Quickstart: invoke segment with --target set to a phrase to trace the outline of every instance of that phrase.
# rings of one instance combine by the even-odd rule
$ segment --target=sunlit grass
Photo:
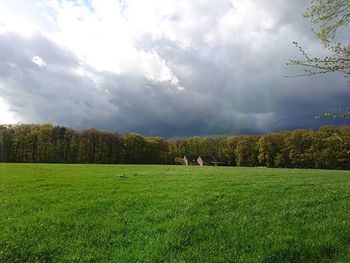
[[[89,262],[316,262],[350,262],[350,171],[270,169],[258,168],[158,166],[68,165],[22,164],[0,164],[0,262],[70,262],[74,261]]]

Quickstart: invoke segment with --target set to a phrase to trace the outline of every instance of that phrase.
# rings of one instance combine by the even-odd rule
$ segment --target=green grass
[[[350,262],[350,171],[345,171],[212,167],[149,166],[13,164],[0,164],[0,262]]]

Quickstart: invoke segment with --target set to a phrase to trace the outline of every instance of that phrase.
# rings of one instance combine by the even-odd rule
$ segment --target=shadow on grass
[[[328,244],[316,246],[305,246],[301,248],[290,247],[286,249],[281,249],[273,252],[271,256],[266,257],[262,262],[266,263],[279,262],[306,262],[310,263],[327,262],[333,262],[336,257],[341,257],[342,253],[346,247],[350,245],[350,233],[347,236],[341,239],[336,243],[332,244]]]

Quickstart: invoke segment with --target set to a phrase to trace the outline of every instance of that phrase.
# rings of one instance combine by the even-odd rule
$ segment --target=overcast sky
[[[301,16],[309,1],[261,0],[89,0],[82,1],[52,0],[1,0],[0,5],[0,123],[41,123],[48,122],[80,129],[92,127],[121,132],[133,131],[148,135],[171,137],[194,135],[206,135],[256,133],[298,128],[315,128],[333,121],[313,119],[315,115],[327,111],[334,111],[349,104],[350,92],[343,77],[335,74],[303,78],[285,78],[284,76],[300,73],[300,69],[286,66],[287,60],[300,58],[298,51],[291,43],[296,40],[313,56],[325,53],[311,31],[312,25]]]

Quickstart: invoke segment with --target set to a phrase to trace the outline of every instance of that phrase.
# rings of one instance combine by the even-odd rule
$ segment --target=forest
[[[259,135],[223,136],[209,137],[193,137],[177,139],[163,139],[159,137],[145,137],[136,133],[130,133],[122,134],[95,129],[88,129],[81,131],[75,130],[65,127],[48,124],[37,125],[33,124],[18,124],[14,125],[0,125],[0,162],[54,163],[87,163],[110,164],[182,164],[182,156],[187,155],[195,155],[210,156],[229,166],[243,166],[252,167],[256,166],[269,167],[337,169],[350,169],[350,126],[323,126],[319,130],[303,129],[270,133]]]

